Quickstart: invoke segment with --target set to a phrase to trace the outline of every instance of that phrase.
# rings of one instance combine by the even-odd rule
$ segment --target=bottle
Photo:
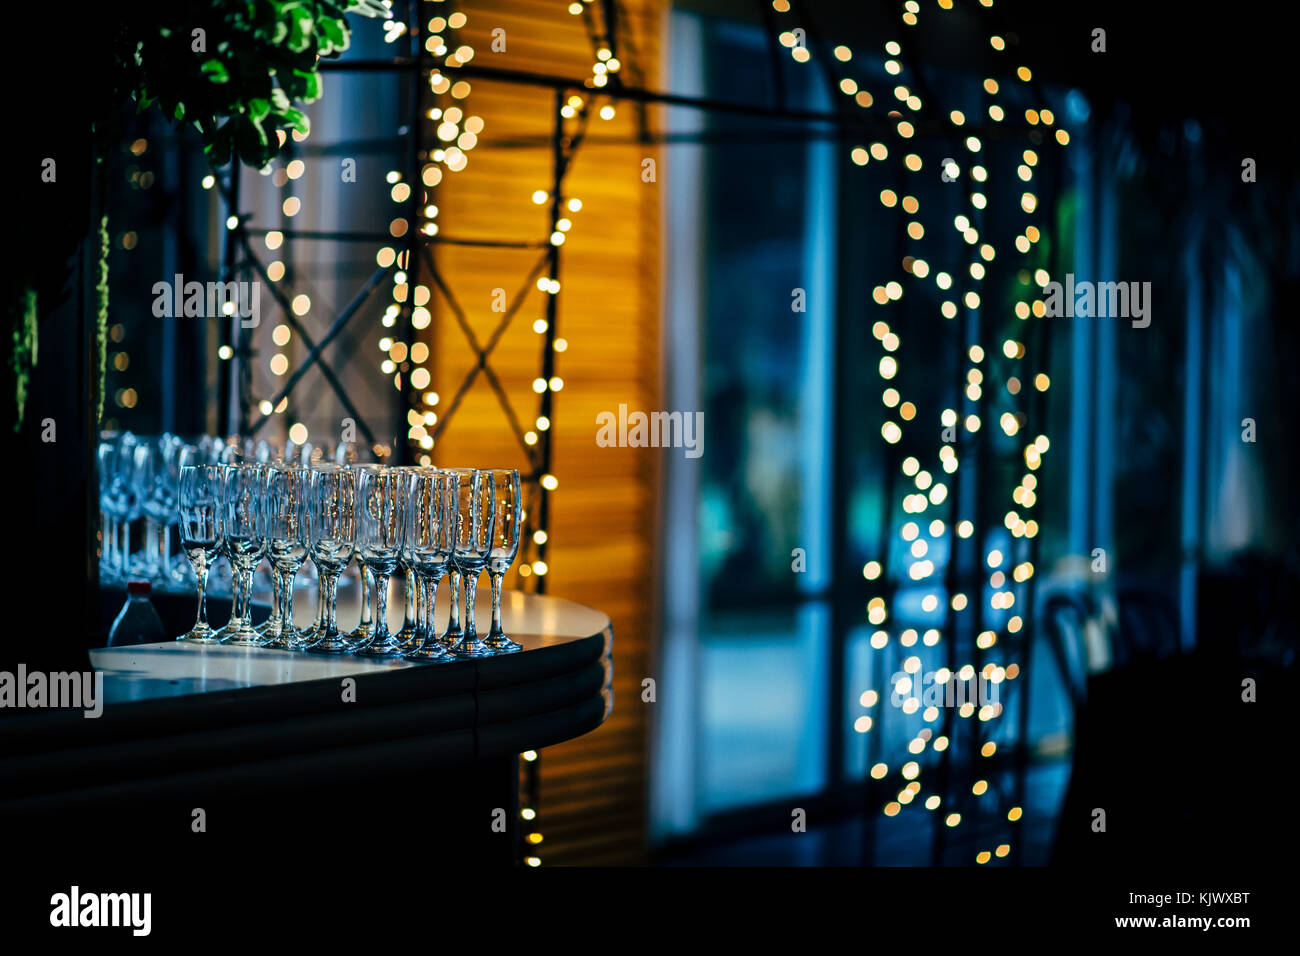
[[[163,642],[165,638],[162,622],[150,600],[151,586],[147,581],[131,580],[127,586],[128,598],[113,624],[108,639],[108,647]]]

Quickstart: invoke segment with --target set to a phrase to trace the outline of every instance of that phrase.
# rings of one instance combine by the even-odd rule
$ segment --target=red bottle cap
[[[140,580],[133,580],[128,583],[127,592],[130,595],[147,595],[151,593],[151,586],[148,581]]]

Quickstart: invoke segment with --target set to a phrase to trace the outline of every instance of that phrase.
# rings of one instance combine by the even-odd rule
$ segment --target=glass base
[[[497,634],[490,634],[483,639],[483,644],[491,648],[498,653],[510,653],[522,651],[523,647],[520,643],[516,642],[509,638],[503,633]]]
[[[220,643],[236,646],[260,646],[263,640],[262,635],[253,627],[244,627],[236,630],[227,636],[220,639]]]
[[[424,661],[445,660],[454,656],[454,652],[434,639],[430,638],[425,640],[420,644],[406,651],[403,655],[405,659]]]
[[[395,635],[404,653],[420,649],[429,639],[429,635],[426,630],[415,628],[405,629]]]
[[[291,649],[302,634],[294,626],[282,624],[274,629],[268,627],[263,633],[260,646],[273,649]]]
[[[472,638],[466,637],[454,646],[454,651],[457,656],[464,658],[479,658],[496,655],[497,651],[476,637]]]
[[[198,643],[212,644],[219,643],[215,633],[208,625],[196,625],[192,630],[176,638],[177,641],[186,641]]]
[[[355,649],[356,656],[365,657],[376,657],[381,658],[401,656],[404,652],[403,645],[397,640],[395,635],[385,633],[372,638],[370,642]]]
[[[306,650],[310,645],[314,639],[316,629],[314,625],[313,627],[306,629],[295,629],[294,635],[286,641],[286,649],[298,651]]]
[[[308,634],[300,648],[312,653],[349,653],[355,649],[355,645],[349,640],[347,636],[335,630],[324,633],[314,630]]]

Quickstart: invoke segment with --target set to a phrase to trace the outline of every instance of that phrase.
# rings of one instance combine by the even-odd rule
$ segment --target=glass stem
[[[130,521],[123,518],[122,525],[121,556],[121,570],[124,578],[129,577],[130,571]]]
[[[326,595],[326,578],[320,567],[313,562],[313,567],[315,567],[317,574],[317,609],[315,621],[312,629],[317,630],[323,627],[325,617]]]
[[[372,623],[371,602],[373,576],[371,570],[363,565],[360,572],[361,588],[361,604],[360,625],[363,626]]]
[[[281,626],[285,629],[289,629],[291,633],[294,625],[293,594],[294,582],[296,575],[296,569],[292,570],[285,570],[281,572],[282,581],[281,586]]]
[[[162,577],[169,577],[171,568],[170,553],[170,525],[164,522],[158,522],[158,565]]]
[[[406,581],[404,616],[402,631],[416,627],[417,617],[417,597],[415,581],[415,574],[413,570],[408,569],[405,574],[405,583]]]
[[[273,591],[272,610],[269,625],[272,631],[277,630],[281,622],[283,575],[277,569],[273,569],[272,577]]]
[[[461,574],[458,570],[453,570],[450,576],[451,580],[450,587],[451,592],[450,601],[449,624],[446,634],[459,635],[461,631],[460,618]]]
[[[336,608],[338,571],[329,571],[325,580],[323,591],[325,601],[324,610],[324,630],[327,636],[333,636],[337,630],[336,621]]]
[[[232,587],[231,602],[232,600],[231,615],[229,624],[236,625],[239,620],[240,599],[242,590],[241,586],[242,582],[240,573],[232,566],[232,571],[231,575]]]
[[[251,607],[251,598],[252,582],[254,571],[253,566],[239,569],[239,576],[241,584],[240,605],[241,611],[239,618],[241,629],[251,628],[252,624]]]
[[[465,575],[465,615],[464,632],[466,641],[471,642],[477,639],[475,609],[477,583],[481,572],[475,571]]]
[[[157,524],[152,517],[145,516],[144,567],[151,568],[155,566],[157,561],[157,546],[158,542],[157,529]]]
[[[420,630],[433,637],[433,605],[435,590],[438,586],[432,575],[420,575],[420,589],[421,603],[424,608],[424,613],[420,618]]]
[[[411,596],[414,590],[414,616],[408,616],[409,625],[415,635],[423,635],[426,629],[426,582],[423,576],[413,571],[408,571],[407,576],[408,583],[407,590],[407,598],[408,606],[412,603]]]
[[[503,634],[500,613],[500,593],[503,574],[489,571],[492,589],[492,621],[489,635],[495,637]]]
[[[376,608],[373,634],[377,643],[388,637],[387,612],[389,574],[375,572],[374,577]]]
[[[198,606],[195,630],[204,631],[208,629],[206,609],[206,592],[208,572],[206,559],[201,558],[195,570],[198,583]]]

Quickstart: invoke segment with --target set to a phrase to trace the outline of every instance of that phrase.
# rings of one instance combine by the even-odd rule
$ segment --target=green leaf
[[[204,148],[205,154],[210,164],[215,167],[225,166],[231,159],[231,145],[230,138],[223,129],[217,132]]]
[[[390,10],[377,0],[351,0],[347,8],[349,13],[354,13],[371,18],[380,17],[387,19],[392,15]]]
[[[314,22],[310,11],[298,7],[291,10],[290,30],[287,45],[288,49],[294,52],[304,52],[312,43]]]
[[[303,111],[291,107],[283,111],[283,124],[296,130],[303,135],[307,135],[310,131],[309,121],[306,115]]]
[[[215,58],[204,61],[200,68],[201,72],[213,83],[222,84],[229,82],[230,76],[227,67],[221,60]]]
[[[324,17],[317,20],[317,32],[322,41],[320,51],[321,55],[347,50],[349,44],[349,39],[346,21],[340,18]]]
[[[247,103],[247,115],[254,121],[259,122],[271,112],[271,104],[269,100],[260,98],[252,98]]]

